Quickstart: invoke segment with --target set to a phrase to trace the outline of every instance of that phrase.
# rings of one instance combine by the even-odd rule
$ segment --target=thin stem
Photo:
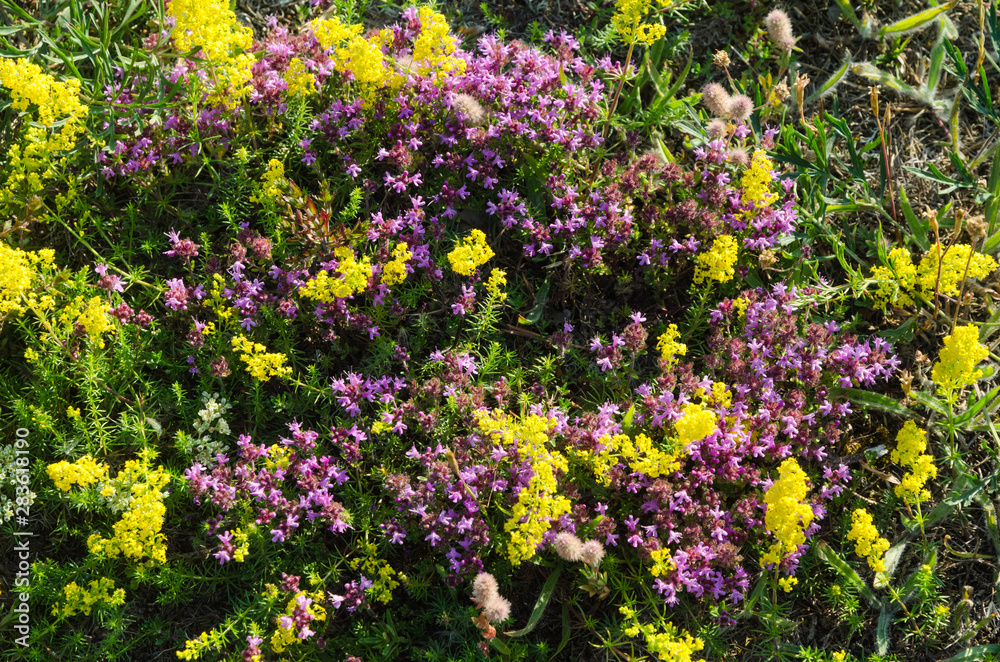
[[[610,126],[611,120],[617,107],[620,95],[623,88],[633,52],[635,43],[633,41],[629,46],[621,77],[617,88],[615,94],[602,135],[602,143],[606,140]]]

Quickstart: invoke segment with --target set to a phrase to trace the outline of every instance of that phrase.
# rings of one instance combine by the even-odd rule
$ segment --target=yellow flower
[[[702,440],[716,430],[716,418],[713,412],[700,404],[687,403],[685,406],[683,416],[674,423],[680,445],[685,448],[691,443]]]
[[[344,247],[337,247],[334,252],[339,264],[336,272],[341,278],[331,278],[329,273],[325,270],[321,270],[315,277],[299,289],[300,294],[310,299],[322,301],[324,303],[332,303],[338,298],[345,298],[364,291],[367,287],[372,273],[372,264],[368,257],[359,262],[350,248]]]
[[[445,16],[425,6],[420,8],[419,17],[421,24],[421,31],[414,43],[412,56],[413,65],[418,73],[426,75],[433,72],[436,80],[440,81],[451,75],[464,73],[466,66],[465,61],[455,56],[458,46],[458,40],[450,34]]]
[[[939,360],[932,369],[932,379],[938,386],[939,392],[946,393],[970,385],[983,376],[983,372],[975,367],[990,355],[988,349],[979,343],[979,330],[974,324],[962,327],[956,327],[952,334],[944,338],[944,347],[939,354]]]
[[[388,285],[393,285],[404,282],[407,277],[406,264],[412,257],[412,253],[405,242],[399,242],[394,249],[392,255],[392,260],[385,265],[383,269],[382,282]]]
[[[680,333],[677,328],[676,324],[670,324],[665,332],[659,336],[656,348],[661,352],[661,357],[667,362],[668,366],[674,366],[677,362],[676,356],[686,356],[687,345],[675,341],[680,337]]]
[[[664,36],[666,29],[664,25],[643,23],[644,17],[648,14],[651,7],[651,0],[616,0],[616,12],[612,18],[612,25],[623,43],[632,45],[639,44],[651,45]],[[661,6],[669,3],[660,2]]]
[[[286,82],[288,95],[293,96],[308,96],[315,93],[315,76],[307,70],[303,62],[298,58],[292,58],[289,62],[288,66],[283,76],[283,80]]]
[[[502,447],[516,451],[517,457],[531,467],[533,472],[527,487],[520,491],[504,530],[512,535],[508,545],[508,555],[511,563],[515,566],[532,557],[542,542],[543,536],[560,516],[571,512],[571,501],[560,493],[556,478],[556,471],[568,471],[567,461],[560,452],[548,449],[548,432],[557,424],[554,420],[533,414],[517,419],[498,411],[490,413],[477,413],[477,423],[481,431],[493,436]]]
[[[479,266],[484,264],[495,255],[486,242],[485,234],[480,230],[474,228],[469,235],[458,242],[454,250],[450,252],[447,256],[452,268],[455,272],[465,276],[471,276]]]
[[[47,467],[47,473],[60,491],[69,491],[74,484],[84,487],[106,479],[109,470],[106,464],[97,462],[93,457],[87,455],[73,463],[62,461],[51,464]]]
[[[287,358],[284,353],[267,353],[264,345],[251,342],[242,334],[232,338],[233,348],[241,353],[239,358],[247,365],[247,371],[256,379],[262,383],[273,377],[286,377],[292,375],[292,368],[285,365]]]
[[[507,300],[507,294],[503,289],[507,284],[506,275],[506,271],[500,269],[494,268],[491,272],[490,276],[486,284],[486,288],[490,296],[501,302]]]
[[[767,531],[774,534],[777,540],[762,557],[761,562],[764,565],[772,563],[777,564],[806,542],[804,532],[814,518],[813,509],[804,501],[808,491],[806,475],[794,458],[788,458],[779,466],[779,479],[774,482],[765,494],[766,511],[765,516],[765,526]]]
[[[896,441],[897,446],[890,456],[892,461],[910,469],[910,472],[905,473],[894,490],[897,496],[910,504],[915,504],[930,498],[930,492],[924,487],[927,480],[936,476],[936,468],[930,455],[924,454],[926,447],[926,431],[918,427],[911,421],[907,421],[897,435]]]
[[[167,15],[175,20],[173,38],[176,48],[183,53],[199,47],[215,82],[208,100],[214,103],[222,103],[231,109],[250,92],[254,57],[248,53],[253,41],[252,29],[241,24],[226,0],[172,0],[167,7]]]
[[[73,581],[64,587],[65,602],[62,606],[57,603],[52,610],[52,615],[68,617],[82,611],[86,615],[90,615],[93,606],[99,604],[114,606],[124,604],[125,598],[124,588],[115,589],[114,581],[105,577],[89,582],[89,587],[86,591]]]
[[[848,541],[855,541],[855,551],[859,556],[867,558],[868,564],[875,573],[885,572],[884,555],[889,548],[889,542],[884,538],[879,537],[878,531],[873,524],[872,518],[866,510],[858,508],[852,513],[852,527],[847,536]]]
[[[715,239],[711,248],[708,252],[700,253],[695,257],[698,263],[694,277],[694,283],[698,284],[703,282],[706,278],[722,282],[727,282],[735,276],[734,266],[738,257],[739,242],[730,235],[721,235]]]
[[[752,203],[757,210],[768,206],[777,200],[779,196],[771,191],[773,165],[764,150],[757,150],[753,155],[750,166],[744,174],[741,180],[744,202]]]

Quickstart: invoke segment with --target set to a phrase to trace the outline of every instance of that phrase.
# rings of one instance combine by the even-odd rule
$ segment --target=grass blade
[[[523,629],[504,633],[513,638],[526,635],[534,630],[541,618],[554,592],[561,570],[560,565],[549,577],[544,585],[526,625]]]

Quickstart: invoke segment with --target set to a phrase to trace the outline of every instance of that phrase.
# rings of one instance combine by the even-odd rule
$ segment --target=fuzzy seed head
[[[597,568],[600,564],[605,554],[604,546],[598,540],[592,539],[583,543],[581,555],[582,559],[585,563],[593,568]]]
[[[553,546],[557,554],[564,560],[573,562],[581,560],[582,554],[583,542],[575,535],[568,532],[561,532],[556,537]]]
[[[729,160],[734,163],[742,167],[749,167],[750,159],[746,149],[742,148],[735,148],[729,152]]]
[[[716,140],[721,138],[727,134],[728,130],[727,123],[721,119],[714,119],[707,125],[707,131],[708,137],[712,140]]]
[[[483,610],[483,616],[491,622],[498,623],[504,621],[509,617],[511,608],[511,603],[504,598],[498,595],[494,595],[482,606]]]
[[[702,101],[711,114],[717,117],[724,117],[728,115],[731,98],[728,92],[719,83],[709,83],[703,88],[702,95]]]
[[[795,38],[793,34],[791,22],[787,14],[783,11],[779,9],[773,9],[765,18],[764,22],[771,40],[780,48],[785,51],[791,51],[795,44]]]
[[[466,124],[470,126],[480,126],[486,122],[487,114],[482,106],[475,98],[468,94],[463,93],[456,96],[453,106],[460,115]]]
[[[732,119],[745,122],[749,119],[754,107],[753,101],[746,95],[740,94],[731,98],[729,108],[729,115]]]
[[[478,606],[483,607],[491,599],[498,596],[498,584],[494,576],[489,573],[482,572],[478,574],[473,582],[472,595],[475,602]]]

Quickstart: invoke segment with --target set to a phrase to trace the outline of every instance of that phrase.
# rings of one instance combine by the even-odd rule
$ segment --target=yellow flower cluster
[[[198,660],[208,649],[215,648],[221,648],[225,643],[225,638],[223,634],[214,629],[208,632],[204,632],[198,637],[192,640],[186,641],[185,648],[176,653],[177,657],[182,660]]]
[[[519,459],[532,468],[533,474],[527,487],[521,490],[504,529],[512,535],[508,547],[508,554],[511,564],[516,566],[534,555],[544,535],[561,515],[571,513],[571,503],[569,499],[558,494],[556,472],[568,470],[566,458],[557,451],[550,451],[547,446],[549,432],[555,425],[555,421],[535,414],[517,419],[497,411],[490,414],[477,413],[477,420],[480,430],[497,438],[499,444],[506,448],[516,448]]]
[[[761,565],[778,564],[789,554],[796,551],[797,547],[805,542],[804,531],[812,521],[814,516],[812,509],[804,500],[808,491],[806,475],[794,458],[787,458],[779,467],[779,477],[765,494],[766,511],[765,516],[765,526],[767,531],[774,534],[777,540],[762,557]]]
[[[399,586],[399,582],[392,577],[397,574],[388,562],[378,558],[377,553],[377,546],[371,543],[364,543],[364,558],[354,558],[349,563],[350,567],[356,571],[360,569],[362,574],[373,582],[372,591],[378,601],[387,604],[392,600],[392,591]]]
[[[291,616],[299,604],[300,597],[311,600],[310,604],[306,607],[306,611],[317,621],[324,621],[326,617],[326,611],[322,604],[326,598],[322,591],[309,592],[299,591],[289,601],[286,606],[285,615]],[[301,640],[294,624],[287,629],[281,626],[281,617],[276,617],[278,625],[270,641],[274,653],[283,653],[287,647],[291,646]]]
[[[872,295],[877,307],[884,311],[889,307],[895,305],[910,306],[914,304],[911,294],[915,290],[917,281],[917,270],[911,259],[909,251],[903,248],[894,248],[887,257],[889,266],[877,266],[872,268],[871,277],[877,284],[877,289]]]
[[[650,573],[655,577],[659,577],[668,574],[677,568],[670,555],[670,549],[663,548],[650,552],[650,556],[653,563],[650,569]]]
[[[314,279],[299,288],[299,293],[307,298],[320,301],[324,303],[332,303],[338,298],[345,298],[364,291],[367,287],[372,271],[372,265],[368,257],[359,262],[350,248],[344,247],[337,247],[334,251],[339,263],[336,273],[342,278],[331,278],[329,273],[325,270],[321,270]]]
[[[308,96],[315,93],[316,89],[315,85],[316,83],[315,76],[306,68],[304,63],[298,58],[292,58],[289,62],[288,66],[283,76],[283,79],[287,85],[287,93],[291,96]]]
[[[455,272],[465,276],[471,276],[479,266],[484,264],[495,255],[487,243],[485,235],[481,230],[473,229],[469,236],[460,239],[455,248],[447,256],[452,268]]]
[[[458,46],[458,40],[450,34],[447,22],[443,15],[426,6],[420,8],[419,17],[421,24],[421,31],[414,43],[412,56],[413,62],[417,72],[425,75],[433,72],[436,80],[440,81],[450,76],[464,73],[467,63],[454,55]]]
[[[30,106],[36,106],[35,122],[24,122],[25,128],[21,144],[11,145],[8,149],[6,167],[10,173],[0,194],[0,203],[5,204],[12,200],[18,200],[23,204],[26,196],[33,196],[41,191],[44,181],[57,175],[52,168],[56,154],[73,149],[78,137],[83,133],[86,108],[80,101],[80,81],[74,78],[61,83],[27,59],[0,58],[0,85],[8,91],[14,109],[23,113],[28,112]]]
[[[86,307],[80,312],[75,321],[84,328],[92,342],[103,334],[113,328],[112,318],[108,314],[111,308],[107,302],[98,297],[92,297],[87,302]],[[76,301],[81,304],[84,297],[77,297]],[[103,339],[99,346],[104,347]]]
[[[869,565],[874,572],[882,572],[886,570],[884,563],[884,554],[889,548],[889,542],[884,538],[879,537],[879,532],[873,524],[872,516],[864,509],[858,508],[852,514],[852,527],[846,538],[850,541],[855,541],[855,551],[858,556],[866,557]]]
[[[743,201],[753,203],[756,209],[760,209],[768,206],[777,200],[779,196],[771,191],[771,186],[773,178],[773,164],[764,150],[760,149],[753,154],[750,166],[741,179],[743,190]]]
[[[317,19],[310,26],[316,39],[324,49],[328,49],[337,70],[343,73],[350,72],[356,81],[367,86],[380,86],[385,84],[389,71],[385,65],[381,42],[384,37],[380,36],[370,41],[362,37],[363,28],[362,24],[346,25],[336,17],[329,19]]]
[[[624,631],[627,637],[636,637],[642,635],[649,651],[656,654],[659,660],[666,662],[691,662],[693,654],[704,649],[703,641],[678,628],[669,622],[664,623],[662,633],[653,624],[642,624],[638,622],[634,609],[623,605],[619,610],[631,624]]]
[[[266,168],[260,179],[262,183],[260,188],[260,192],[264,199],[276,200],[288,184],[283,163],[276,159],[270,159]],[[251,202],[261,202],[263,198],[255,196],[250,196]]]
[[[939,355],[939,360],[932,369],[932,379],[938,386],[938,391],[950,396],[953,391],[973,384],[983,376],[983,371],[975,367],[989,356],[989,350],[979,343],[979,330],[974,324],[955,328],[951,335],[944,338],[944,346]]]
[[[155,469],[150,468],[151,453],[142,451],[139,460],[129,460],[118,474],[116,481],[129,486],[130,496],[128,508],[114,525],[114,536],[107,540],[96,534],[90,536],[87,542],[89,550],[95,554],[104,554],[114,559],[120,554],[137,561],[148,557],[161,563],[166,563],[166,538],[161,532],[166,511],[163,501],[165,493],[161,491],[170,481],[170,475],[160,466]]]
[[[501,302],[507,300],[507,294],[503,289],[507,285],[506,274],[505,270],[494,268],[491,272],[490,276],[486,284],[486,288],[489,296]]]
[[[909,504],[916,504],[930,498],[930,492],[924,487],[928,479],[936,477],[937,473],[932,456],[924,453],[926,449],[926,431],[920,428],[912,421],[907,421],[897,435],[896,440],[896,449],[892,451],[890,458],[894,462],[911,470],[902,477],[900,484],[895,487],[895,494]]]
[[[97,462],[93,457],[87,455],[72,463],[62,461],[48,465],[47,470],[48,475],[58,489],[65,492],[70,490],[74,484],[85,487],[106,479],[109,469],[106,464]]]
[[[51,613],[56,616],[69,617],[81,612],[89,616],[94,605],[101,604],[108,606],[123,605],[125,600],[125,592],[122,588],[115,589],[115,584],[113,580],[103,577],[89,583],[89,588],[85,589],[73,582],[64,587],[65,601],[63,605],[56,604]]]
[[[291,367],[284,365],[287,360],[285,353],[267,353],[264,345],[250,341],[241,334],[231,339],[234,350],[241,352],[240,358],[247,366],[247,371],[260,382],[265,382],[274,377],[286,377],[292,374]]]
[[[887,255],[888,266],[877,266],[872,268],[871,277],[877,283],[877,289],[872,295],[878,307],[884,310],[891,305],[913,306],[915,294],[926,301],[932,298],[936,288],[940,294],[953,297],[959,295],[959,289],[968,268],[967,277],[985,278],[999,266],[992,257],[975,251],[967,244],[956,244],[945,249],[938,243],[931,247],[922,257],[918,265],[912,263],[909,252],[902,248],[896,248]],[[939,251],[943,253],[939,261]]]
[[[738,257],[739,242],[731,235],[721,235],[715,239],[711,248],[708,252],[697,254],[696,259],[698,263],[694,277],[694,284],[702,283],[706,278],[722,282],[727,282],[735,276],[734,266]]]
[[[392,260],[384,265],[382,279],[382,283],[389,285],[393,285],[404,282],[407,277],[406,264],[412,257],[412,253],[405,242],[399,242],[394,249],[392,255]]]
[[[682,356],[686,355],[687,349],[686,345],[675,340],[680,337],[680,333],[677,328],[676,324],[670,324],[665,332],[659,336],[656,347],[661,353],[663,360],[667,362],[668,366],[674,366],[677,362],[677,356]]]
[[[616,12],[612,18],[612,24],[623,43],[631,45],[641,44],[650,45],[662,38],[667,30],[664,25],[643,23],[643,19],[650,11],[652,4],[651,0],[616,0]],[[669,5],[669,1],[660,0],[660,4],[664,6]]]
[[[209,97],[209,103],[221,103],[231,108],[250,92],[254,57],[247,52],[254,42],[252,29],[239,23],[227,0],[172,0],[167,7],[167,15],[175,19],[173,38],[176,48],[183,53],[200,47],[215,78],[215,85]]]
[[[642,472],[653,478],[668,475],[680,469],[679,454],[662,450],[653,445],[652,440],[644,434],[639,434],[634,441],[626,434],[605,435],[599,441],[603,448],[598,452],[584,451],[577,451],[575,455],[588,463],[597,481],[604,486],[610,486],[610,470],[621,460],[626,461],[633,471]]]
[[[779,579],[778,582],[779,586],[787,593],[792,591],[793,587],[798,584],[798,579],[793,576],[787,576]]]
[[[31,287],[40,275],[39,268],[51,268],[54,263],[54,251],[46,248],[36,252],[13,248],[0,241],[0,317],[10,313],[21,313],[25,310],[22,297],[28,298],[29,302],[34,303],[35,297]]]
[[[714,413],[701,404],[688,403],[685,406],[683,416],[674,423],[680,445],[685,448],[691,443],[703,439],[716,430],[716,417]]]

